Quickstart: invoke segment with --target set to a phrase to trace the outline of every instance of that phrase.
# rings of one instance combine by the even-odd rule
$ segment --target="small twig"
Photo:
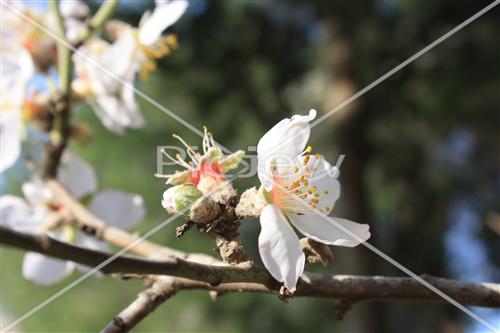
[[[80,45],[86,40],[91,37],[94,33],[100,30],[109,18],[113,16],[121,0],[105,0],[91,19],[85,31],[81,34],[80,39],[76,46]]]
[[[175,278],[169,277],[156,278],[153,285],[139,294],[136,299],[115,317],[101,332],[104,333],[117,333],[128,332],[144,318],[155,310],[161,304],[175,295],[179,288]]]
[[[192,228],[195,224],[194,222],[190,221],[189,221],[176,228],[176,238],[179,239]]]
[[[138,240],[139,236],[131,234],[125,231],[115,227],[109,226],[102,220],[96,216],[78,201],[71,196],[56,180],[48,180],[47,185],[51,190],[56,200],[64,206],[74,218],[75,227],[88,234],[93,235],[114,245],[123,248],[127,247]],[[169,255],[174,255],[185,259],[185,254],[179,251],[158,245],[146,240],[145,239],[129,250],[130,252],[147,257],[160,254]]]
[[[63,19],[59,9],[59,2],[56,0],[51,0],[50,3],[51,10],[54,15],[57,34],[61,41],[57,45],[57,58],[60,81],[58,96],[54,96],[53,120],[50,126],[50,142],[46,145],[44,153],[44,163],[43,174],[45,178],[56,178],[61,158],[70,136],[71,132],[70,118],[71,114],[71,91],[70,86],[72,73],[71,50],[66,45],[66,36]]]
[[[351,300],[346,298],[344,298],[339,301],[339,303],[335,306],[336,314],[336,319],[338,320],[342,320],[347,312],[352,309],[352,307],[354,303],[355,302]]]

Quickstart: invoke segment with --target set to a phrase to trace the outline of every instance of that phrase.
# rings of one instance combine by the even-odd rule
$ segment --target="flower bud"
[[[182,212],[185,213],[183,214],[188,216],[189,212],[183,212],[183,211],[203,196],[202,192],[194,186],[190,185],[179,185],[168,188],[163,194],[162,206],[168,211],[166,212],[173,214]]]
[[[245,157],[245,152],[241,150],[238,150],[238,151],[230,155],[229,155],[222,159],[220,163],[222,171],[225,173],[230,170],[237,168],[243,159],[244,155]]]

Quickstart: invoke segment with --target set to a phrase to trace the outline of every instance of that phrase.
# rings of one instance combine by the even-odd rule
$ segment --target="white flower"
[[[53,66],[56,59],[56,43],[54,39],[23,17],[29,17],[31,21],[35,21],[42,26],[49,26],[53,31],[53,25],[52,13],[46,10],[32,2],[22,1],[7,1],[4,11],[2,29],[2,38],[7,35],[16,39],[31,55],[35,64],[40,71],[46,72]],[[19,12],[23,13],[20,16]]]
[[[0,172],[3,172],[14,164],[20,156],[24,127],[22,123],[22,109],[25,98],[26,85],[31,78],[34,72],[34,65],[31,57],[27,51],[11,38],[2,35],[1,40],[3,45],[0,70],[0,74],[2,79],[0,85],[0,94],[2,95],[0,121]]]
[[[38,178],[32,181],[25,183],[22,188],[26,200],[10,195],[0,196],[0,215],[2,223],[11,228],[19,231],[36,233],[47,232],[53,237],[65,241],[74,243],[79,246],[99,250],[108,250],[107,244],[79,232],[68,226],[59,227],[50,223],[52,217],[65,207],[55,204],[51,192]],[[142,199],[139,195],[113,190],[105,190],[94,195],[88,207],[90,211],[111,225],[126,229],[133,227],[144,218],[145,210]],[[72,262],[55,259],[36,253],[28,252],[25,256],[23,264],[23,276],[27,279],[41,285],[50,285],[58,282],[70,275],[77,268],[84,270],[88,269]],[[77,156],[66,150],[59,173],[58,179],[74,197],[81,198],[95,192],[97,185],[95,174],[91,166]]]
[[[153,12],[149,17],[145,17],[144,22],[139,29],[139,42],[144,45],[154,45],[160,38],[163,31],[176,22],[185,12],[188,6],[188,1],[184,0],[175,0],[171,1],[163,0],[156,0],[155,2],[156,6]]]
[[[79,95],[87,100],[105,127],[117,134],[123,134],[127,128],[139,128],[143,126],[144,120],[136,101],[133,89],[135,74],[134,70],[129,65],[128,61],[121,51],[121,46],[116,42],[110,45],[105,41],[97,39],[92,39],[79,49],[79,52],[84,53],[99,64],[98,66],[90,62],[83,57],[75,53],[74,60],[77,77],[72,84],[73,90]],[[120,79],[120,81],[106,73],[102,68],[109,70]]]
[[[118,37],[116,43],[120,49],[120,55],[124,61],[128,61],[129,67],[133,68],[135,72],[139,72],[142,79],[146,80],[151,72],[156,69],[156,65],[155,60],[163,57],[169,54],[171,50],[177,47],[177,41],[175,35],[170,35],[162,36],[162,32],[177,21],[184,13],[188,6],[188,1],[184,0],[155,0],[156,5],[154,10],[151,14],[147,13],[142,17],[140,25],[137,29],[127,25],[121,25],[117,32]]]
[[[63,18],[66,31],[66,36],[68,40],[72,43],[77,42],[82,32],[86,29],[86,25],[84,19],[89,15],[90,11],[89,7],[83,2],[78,0],[73,0],[71,1],[60,1],[59,6],[61,14]]]
[[[82,18],[86,17],[90,13],[90,9],[89,8],[84,2],[77,0],[72,0],[70,1],[61,1],[59,2],[59,6],[60,12],[63,18]]]
[[[296,116],[281,121],[265,134],[258,143],[258,174],[262,184],[262,188],[267,204],[260,215],[261,231],[259,238],[259,251],[264,265],[275,279],[283,283],[290,292],[294,292],[298,280],[304,269],[305,257],[300,247],[299,240],[292,227],[296,228],[302,234],[316,241],[330,245],[353,247],[370,237],[369,226],[334,217],[327,219],[315,213],[315,209],[328,216],[340,194],[340,185],[337,179],[338,169],[316,154],[311,156],[311,148],[306,146],[310,133],[309,121],[315,118],[316,112],[312,109],[308,116]],[[345,233],[336,224],[341,225],[357,236],[357,239]]]

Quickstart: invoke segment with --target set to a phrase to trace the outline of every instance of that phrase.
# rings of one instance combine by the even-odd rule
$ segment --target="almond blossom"
[[[26,93],[26,89],[28,82],[34,74],[34,65],[31,57],[27,51],[11,37],[6,36],[2,36],[2,53],[0,70],[0,74],[2,78],[0,85],[1,102],[0,127],[0,149],[2,153],[0,160],[0,172],[4,171],[13,165],[19,157],[21,152],[21,142],[24,136],[24,127],[22,119],[22,111]]]
[[[155,60],[167,55],[177,44],[174,35],[161,36],[162,32],[180,18],[188,6],[188,2],[183,0],[168,1],[164,0],[157,0],[155,9],[151,14],[147,13],[143,16],[140,26],[136,28],[121,22],[115,22],[116,29],[111,29],[115,40],[111,44],[100,39],[95,38],[86,42],[73,57],[76,73],[76,77],[72,84],[72,88],[76,95],[88,102],[105,127],[116,134],[123,134],[129,128],[135,129],[143,126],[144,120],[136,101],[133,86],[138,72],[144,80],[156,67]],[[68,10],[70,14],[76,10]],[[66,21],[70,22],[69,17]]]
[[[124,24],[117,25],[115,32],[117,39],[115,43],[120,50],[120,56],[129,63],[129,67],[136,73],[139,72],[142,79],[147,79],[148,75],[156,69],[156,60],[161,58],[169,54],[171,50],[177,47],[177,41],[175,35],[169,34],[162,36],[162,32],[175,23],[185,12],[188,6],[188,1],[184,0],[155,0],[155,8],[152,13],[146,12],[142,17],[138,29]]]
[[[135,78],[135,74],[131,69],[126,58],[122,56],[119,45],[111,44],[99,39],[91,39],[80,48],[78,54],[74,55],[76,78],[72,83],[72,88],[79,97],[84,99],[89,103],[104,126],[111,131],[117,134],[123,134],[128,128],[139,128],[143,126],[144,120],[136,101],[133,87]],[[103,68],[112,72],[119,80],[109,75]],[[80,53],[94,60],[90,62]]]
[[[305,258],[300,246],[298,237],[294,231],[294,227],[302,234],[314,240],[325,244],[350,247],[356,246],[370,237],[369,226],[365,224],[359,224],[342,218],[332,217],[327,219],[320,215],[329,215],[340,195],[340,184],[337,178],[339,174],[338,168],[333,166],[318,154],[311,154],[312,147],[306,147],[310,134],[309,122],[315,118],[317,111],[311,110],[308,116],[297,115],[284,119],[277,124],[262,137],[257,146],[258,160],[258,175],[262,185],[262,191],[267,204],[263,209],[260,217],[261,231],[259,237],[259,250],[263,263],[273,277],[283,283],[290,292],[295,292],[297,281],[304,270]],[[340,229],[337,225],[340,225],[358,237],[353,237]]]
[[[42,72],[46,73],[54,65],[57,54],[55,40],[44,31],[29,21],[34,21],[38,24],[46,27],[55,32],[55,19],[53,14],[38,4],[33,2],[19,1],[5,1],[5,12],[3,16],[2,28],[2,36],[8,35],[18,41],[28,51],[37,67]]]
[[[57,217],[65,208],[54,200],[52,193],[38,177],[23,184],[22,188],[25,199],[10,195],[0,196],[0,215],[2,223],[13,229],[24,232],[39,233],[47,232],[52,237],[84,247],[99,250],[109,250],[106,243],[76,231],[72,226],[66,225],[60,226],[57,222]],[[126,229],[133,227],[144,218],[145,210],[142,198],[138,195],[115,190],[105,190],[93,195],[88,207],[90,211],[111,225]],[[59,282],[72,273],[76,267],[82,270],[88,270],[72,262],[51,258],[38,253],[28,252],[24,257],[22,273],[25,278],[41,285],[51,285]],[[80,199],[96,192],[97,182],[94,170],[83,160],[67,150],[63,156],[61,168],[59,170],[58,179],[75,198]]]

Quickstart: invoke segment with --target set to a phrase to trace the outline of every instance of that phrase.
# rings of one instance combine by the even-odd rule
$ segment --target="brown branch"
[[[45,145],[44,154],[43,177],[47,178],[56,178],[58,169],[62,155],[70,137],[71,131],[70,119],[71,117],[71,89],[70,89],[72,70],[72,63],[71,59],[72,51],[65,45],[66,39],[66,35],[62,18],[57,1],[53,0],[50,3],[52,12],[55,18],[55,22],[59,39],[63,41],[57,44],[57,58],[60,83],[59,91],[56,96],[53,96],[54,100],[53,115],[52,123],[50,127],[50,141]]]
[[[48,179],[56,177],[58,168],[65,148],[66,148],[71,132],[70,118],[71,112],[70,95],[69,90],[54,98],[55,100],[53,104],[53,116],[50,133],[50,140],[46,145],[44,149],[43,176]]]
[[[238,202],[238,195],[236,190],[232,189],[233,190],[217,192],[214,194],[215,198],[211,197],[203,198],[194,203],[190,210],[190,221],[178,229],[177,235],[181,236],[190,229],[190,226],[194,223],[200,231],[204,232],[213,239],[218,250],[219,256],[224,262],[235,265],[249,260],[241,241],[238,229],[240,225],[239,217],[235,214],[235,209]]]
[[[113,333],[128,332],[136,325],[148,315],[154,311],[157,307],[175,295],[179,289],[180,286],[176,278],[168,277],[158,277],[151,287],[140,293],[135,300],[116,316],[101,332],[104,333]]]
[[[19,232],[0,226],[0,243],[13,247],[35,252],[61,259],[76,262],[91,267],[95,267],[112,258],[107,265],[103,266],[100,271],[107,274],[116,273],[127,273],[177,276],[205,282],[212,286],[227,282],[244,282],[249,279],[272,287],[273,281],[266,271],[258,267],[242,266],[222,266],[201,264],[183,259],[170,255],[159,260],[126,256],[113,257],[113,254],[75,246],[55,239],[45,234],[32,234]]]
[[[203,289],[215,291],[219,293],[242,292],[276,293],[280,286],[264,269],[252,265],[224,266],[210,265],[192,262],[172,256],[159,260],[143,259],[127,256],[121,256],[100,269],[105,273],[126,273],[164,275],[170,275],[190,279],[183,282],[182,289]],[[423,300],[444,302],[444,300],[412,278],[371,276],[322,275],[311,273],[304,273],[299,281],[295,295],[302,296],[344,299],[353,302],[365,300]],[[113,255],[111,254],[78,247],[58,241],[47,236],[21,233],[0,226],[0,242],[7,245],[95,267]],[[500,284],[464,282],[427,276],[421,276],[428,282],[463,305],[490,307],[500,307]]]

